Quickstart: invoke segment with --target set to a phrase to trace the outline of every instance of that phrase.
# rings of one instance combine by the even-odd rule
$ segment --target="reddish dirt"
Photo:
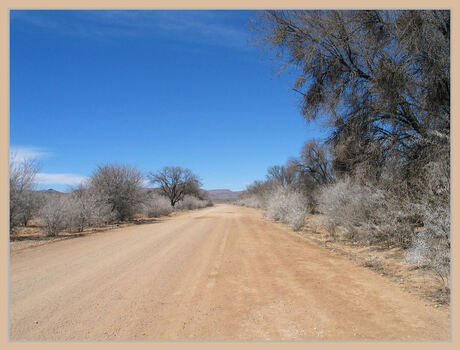
[[[258,210],[224,204],[160,220],[156,223],[127,227],[11,252],[9,310],[11,340],[190,340],[275,340],[284,339],[337,340],[366,339],[391,340],[447,340],[450,336],[450,318],[448,310],[434,308],[415,296],[403,291],[397,284],[296,234],[287,228],[264,219]]]

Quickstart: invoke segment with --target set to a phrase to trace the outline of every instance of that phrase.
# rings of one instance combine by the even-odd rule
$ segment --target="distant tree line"
[[[305,144],[298,158],[289,160],[285,165],[269,168],[266,180],[253,182],[240,204],[264,208],[268,216],[287,223],[298,229],[302,227],[307,216],[316,212],[327,215],[330,233],[360,243],[402,247],[407,250],[408,261],[416,265],[431,268],[446,282],[450,272],[450,10],[309,10],[305,11],[261,11],[252,22],[255,43],[269,48],[276,58],[285,63],[282,69],[292,67],[299,73],[293,87],[300,99],[302,116],[308,121],[318,120],[331,131],[324,140],[311,140]]]
[[[73,188],[67,193],[40,191],[35,191],[35,179],[40,167],[36,162],[27,160],[18,162],[13,158],[10,163],[10,234],[14,234],[16,229],[21,226],[27,226],[32,218],[38,218],[44,226],[47,234],[53,236],[64,230],[82,232],[86,227],[97,226],[130,220],[139,214],[149,217],[155,217],[169,214],[174,210],[190,210],[213,205],[206,192],[200,188],[201,184],[198,177],[191,170],[178,167],[166,167],[156,172],[150,172],[148,176],[152,185],[159,184],[159,188],[145,188],[144,175],[134,167],[116,164],[99,165],[87,181]]]

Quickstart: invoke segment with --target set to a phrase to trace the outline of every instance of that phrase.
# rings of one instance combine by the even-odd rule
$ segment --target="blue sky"
[[[264,178],[268,166],[284,163],[290,156],[297,156],[304,141],[324,134],[314,125],[307,125],[299,112],[299,95],[292,91],[294,71],[276,76],[282,62],[271,60],[269,53],[248,44],[250,34],[247,23],[255,14],[251,11],[40,11],[10,11],[10,149],[18,159],[35,159],[41,163],[41,172],[38,177],[39,187],[63,190],[89,176],[98,164],[115,163],[133,165],[144,173],[169,165],[178,165],[189,168],[201,177],[205,189],[226,188],[239,191],[254,180]]]

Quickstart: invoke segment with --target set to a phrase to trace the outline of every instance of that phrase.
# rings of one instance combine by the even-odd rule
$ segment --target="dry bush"
[[[275,190],[268,198],[267,205],[265,211],[265,215],[272,220],[283,222],[291,227],[295,230],[299,230],[304,226],[305,220],[310,211],[310,207],[308,201],[305,196],[291,188],[284,186],[278,186]]]
[[[16,209],[17,209],[16,213],[13,215],[14,219],[14,225],[19,225],[27,226],[29,222],[33,217],[37,215],[39,209],[42,205],[44,201],[42,196],[37,192],[33,190],[25,191],[19,196]]]
[[[111,209],[116,218],[121,221],[132,218],[140,209],[145,198],[143,188],[143,176],[136,168],[128,166],[115,164],[107,164],[109,165],[98,166],[96,170],[92,175],[89,181],[89,186],[99,197],[104,199]]]
[[[388,246],[394,245],[406,248],[410,245],[417,220],[409,209],[410,204],[401,199],[396,198],[389,192],[377,188],[359,184],[348,179],[342,179],[331,185],[322,188],[318,199],[320,211],[327,216],[332,223],[340,228],[345,238],[368,245],[381,244]]]
[[[70,231],[75,230],[82,232],[86,226],[87,227],[102,225],[112,221],[115,217],[111,207],[107,202],[106,198],[102,197],[100,193],[91,188],[86,187],[85,185],[81,184],[78,188],[74,189],[71,193],[66,196],[64,215],[66,224],[66,228]]]
[[[201,200],[197,198],[194,196],[189,195],[185,195],[181,201],[177,202],[175,208],[178,210],[191,210],[203,208],[210,206],[212,206],[212,202],[208,200]]]
[[[154,217],[165,216],[169,214],[173,211],[173,207],[171,206],[170,201],[167,197],[155,193],[151,193],[148,197],[145,203],[144,202],[144,206],[143,213],[148,217]]]
[[[47,201],[44,205],[39,211],[39,216],[42,220],[45,225],[45,230],[48,236],[55,236],[66,227],[66,223],[70,221],[66,218],[67,204],[67,199],[63,196],[50,196]]]
[[[235,202],[238,206],[239,205],[252,208],[262,208],[262,206],[261,202],[258,197],[254,195],[249,195],[251,196],[244,197],[240,199]]]
[[[417,233],[409,250],[407,256],[407,261],[412,264],[422,268],[425,267],[433,270],[439,278],[444,287],[448,289],[450,270],[450,241],[449,237],[450,227],[450,223],[449,208],[444,207],[426,207],[421,210],[423,214],[424,225],[422,230]]]
[[[265,181],[255,181],[247,187],[244,196],[237,202],[241,205],[249,207],[258,208],[266,208],[268,200],[271,195],[280,184],[277,180],[273,178]]]
[[[450,270],[450,235],[451,227],[450,222],[451,218],[450,211],[450,171],[449,162],[445,161],[438,161],[427,164],[423,169],[423,175],[420,180],[423,190],[418,192],[418,199],[414,205],[414,209],[420,217],[423,224],[421,228],[416,234],[411,247],[408,252],[407,261],[419,267],[427,267],[433,270],[437,274],[444,289],[448,289]]]

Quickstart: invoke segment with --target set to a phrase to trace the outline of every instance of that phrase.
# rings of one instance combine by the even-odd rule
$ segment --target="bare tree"
[[[90,187],[86,183],[81,183],[75,188],[73,188],[67,199],[68,199],[66,216],[68,220],[68,225],[70,229],[76,228],[79,232],[83,231],[85,227],[103,224],[108,222],[113,218],[113,214],[111,210],[111,207],[106,198],[103,197],[101,193]]]
[[[287,186],[293,184],[297,179],[297,172],[296,167],[290,164],[286,166],[282,166],[276,165],[268,168],[267,172],[267,176],[266,176],[268,181],[274,181],[282,185]]]
[[[10,212],[9,210],[10,224],[10,228],[13,228],[22,222],[25,226],[26,225],[31,216],[35,212],[38,207],[38,202],[31,192],[35,186],[35,179],[40,167],[35,161],[27,160],[17,162],[12,155],[9,166]]]
[[[255,40],[270,47],[289,64],[299,69],[299,74],[293,89],[301,94],[302,102],[302,113],[308,121],[329,116],[328,122],[334,128],[330,139],[336,151],[337,164],[339,171],[350,172],[360,163],[367,162],[374,167],[382,166],[386,157],[396,155],[404,159],[406,164],[424,154],[424,149],[441,144],[448,144],[450,139],[450,12],[434,10],[374,11],[353,10],[327,11],[264,11],[254,22]]]
[[[330,183],[334,180],[331,158],[326,145],[322,144],[317,139],[312,139],[304,144],[300,156],[300,161],[297,163],[299,171],[305,176],[309,177],[318,185],[322,185]]]
[[[39,209],[44,203],[42,196],[36,191],[32,190],[27,190],[22,194],[20,202],[20,211],[16,217],[23,226],[27,226],[32,218],[37,214]]]
[[[139,209],[144,200],[143,183],[143,175],[135,168],[128,166],[113,164],[99,166],[89,179],[89,186],[104,200],[110,205],[112,211],[118,220],[123,220],[131,218]]]
[[[162,193],[169,198],[172,207],[174,207],[177,202],[183,199],[186,194],[199,196],[201,183],[197,175],[193,174],[191,170],[176,166],[167,166],[156,172],[151,172],[147,175],[152,185],[159,184]]]

